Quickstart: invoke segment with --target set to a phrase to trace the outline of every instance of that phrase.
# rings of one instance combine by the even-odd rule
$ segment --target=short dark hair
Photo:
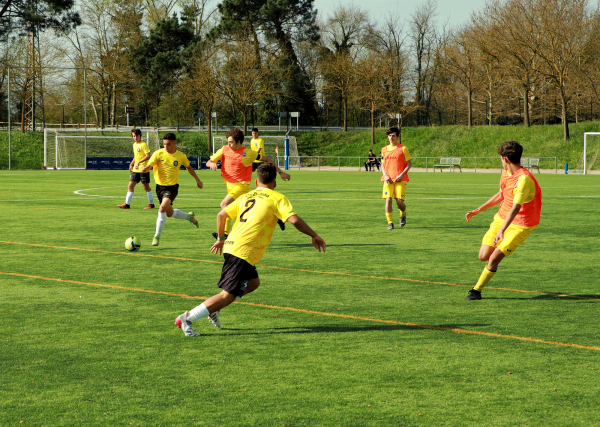
[[[262,163],[257,169],[257,177],[259,181],[264,184],[269,184],[275,180],[277,175],[277,170],[275,165],[271,163]]]
[[[176,135],[173,133],[168,133],[164,135],[162,139],[165,140],[176,141]]]
[[[400,131],[398,127],[391,127],[386,133],[386,135],[391,135],[389,134],[394,133],[397,135],[395,136],[400,136]]]
[[[521,158],[523,152],[523,148],[518,142],[514,141],[505,141],[498,149],[498,153],[500,156],[508,158],[509,161],[514,164],[520,164]]]
[[[236,128],[232,128],[226,133],[226,137],[229,138],[229,137],[233,137],[235,141],[239,142],[243,142],[244,140],[244,134],[241,130]]]
[[[250,131],[255,132],[259,132],[258,128],[252,128],[252,130]]]
[[[141,130],[139,129],[132,129],[131,132],[133,134],[141,136],[142,134]]]

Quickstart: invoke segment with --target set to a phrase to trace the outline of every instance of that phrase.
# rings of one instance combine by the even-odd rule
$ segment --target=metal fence
[[[298,156],[298,165],[293,168],[298,169],[307,168],[313,170],[343,170],[363,170],[368,157],[334,156]],[[477,172],[477,169],[497,169],[500,173],[503,169],[499,155],[492,157],[460,157],[460,169],[456,165],[454,172],[463,170],[471,172]],[[434,171],[434,166],[440,164],[441,156],[434,157],[412,157],[412,168],[419,168],[423,169],[427,172]],[[556,157],[536,157],[539,161],[539,171],[546,170],[554,170],[554,173],[558,173],[558,163]],[[278,155],[277,160],[278,165],[282,166],[284,163],[284,157]]]

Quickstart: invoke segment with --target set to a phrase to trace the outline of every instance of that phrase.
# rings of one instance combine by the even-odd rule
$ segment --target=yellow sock
[[[386,211],[386,216],[388,223],[389,224],[393,223],[393,213],[387,213]]]
[[[406,216],[406,208],[405,210],[402,211],[401,209],[400,211],[402,217],[405,216]]]
[[[232,222],[230,218],[226,218],[225,227],[225,231],[224,229],[225,234],[229,235],[231,230],[232,224]]]
[[[480,291],[485,287],[494,276],[496,273],[496,271],[493,272],[488,270],[487,267],[484,267],[483,271],[477,283],[474,288],[475,290]]]

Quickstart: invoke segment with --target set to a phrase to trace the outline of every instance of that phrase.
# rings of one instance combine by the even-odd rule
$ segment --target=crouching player
[[[261,283],[255,266],[262,258],[271,240],[278,219],[289,222],[298,230],[311,237],[313,246],[320,251],[325,252],[326,244],[301,218],[294,213],[291,203],[283,194],[275,191],[277,174],[276,165],[269,163],[264,163],[257,168],[256,189],[240,197],[234,202],[224,207],[217,216],[218,239],[211,248],[211,252],[215,254],[224,253],[225,260],[218,285],[222,291],[191,310],[182,314],[175,319],[175,324],[180,327],[186,336],[200,336],[192,328],[192,322],[206,316],[214,326],[220,328],[219,314],[220,310],[245,295],[257,289]],[[229,237],[224,236],[226,218],[238,219]]]
[[[483,239],[479,254],[479,260],[488,262],[475,286],[465,299],[469,300],[481,300],[481,291],[489,282],[496,273],[499,264],[503,258],[513,253],[519,245],[523,243],[529,235],[539,224],[542,205],[542,191],[532,174],[520,164],[523,147],[515,141],[507,141],[498,148],[504,170],[500,180],[500,191],[478,208],[467,213],[465,217],[467,221],[484,210],[501,203],[500,208]]]

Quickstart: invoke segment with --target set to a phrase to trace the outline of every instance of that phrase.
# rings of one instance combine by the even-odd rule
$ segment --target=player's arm
[[[203,188],[203,184],[199,178],[198,177],[195,171],[191,165],[187,165],[186,169],[190,175],[192,175],[196,181],[197,185],[197,187],[201,189]]]
[[[217,228],[218,238],[211,248],[211,253],[219,255],[223,254],[222,253],[222,249],[224,245],[226,239],[225,232],[225,227],[226,219],[229,218],[229,215],[225,209],[222,209],[217,216]]]
[[[496,205],[504,200],[503,193],[499,191],[487,201],[477,209],[467,212],[466,216],[466,220],[469,221],[472,217],[489,208]]]
[[[152,155],[146,166],[140,169],[141,174],[142,173],[144,173],[148,172],[157,161],[157,157],[154,155]]]
[[[148,153],[138,162],[135,162],[135,158],[132,162],[133,168],[136,169],[139,167],[139,164],[144,162],[150,159],[151,155],[152,154]],[[131,166],[130,169],[131,171]]]
[[[403,178],[408,172],[412,166],[412,162],[411,160],[407,160],[406,163],[407,166],[405,168],[397,178],[396,176],[395,182],[401,182]]]
[[[272,164],[276,166],[277,171],[284,181],[289,181],[291,177],[288,173],[282,171],[279,167],[273,160],[266,156],[261,156],[259,159]]]
[[[206,166],[210,168],[212,171],[216,171],[218,168],[217,162],[222,159],[222,149],[219,149],[214,155],[210,157],[209,161],[207,161]]]
[[[311,237],[313,246],[321,252],[321,247],[324,253],[326,249],[326,244],[323,239],[306,224],[306,222],[296,215],[291,215],[286,221],[290,223],[297,229],[301,232]]]
[[[504,234],[506,230],[510,225],[518,213],[522,205],[518,204],[513,204],[512,208],[509,210],[503,223],[500,227],[493,241],[495,247],[503,238]]]

